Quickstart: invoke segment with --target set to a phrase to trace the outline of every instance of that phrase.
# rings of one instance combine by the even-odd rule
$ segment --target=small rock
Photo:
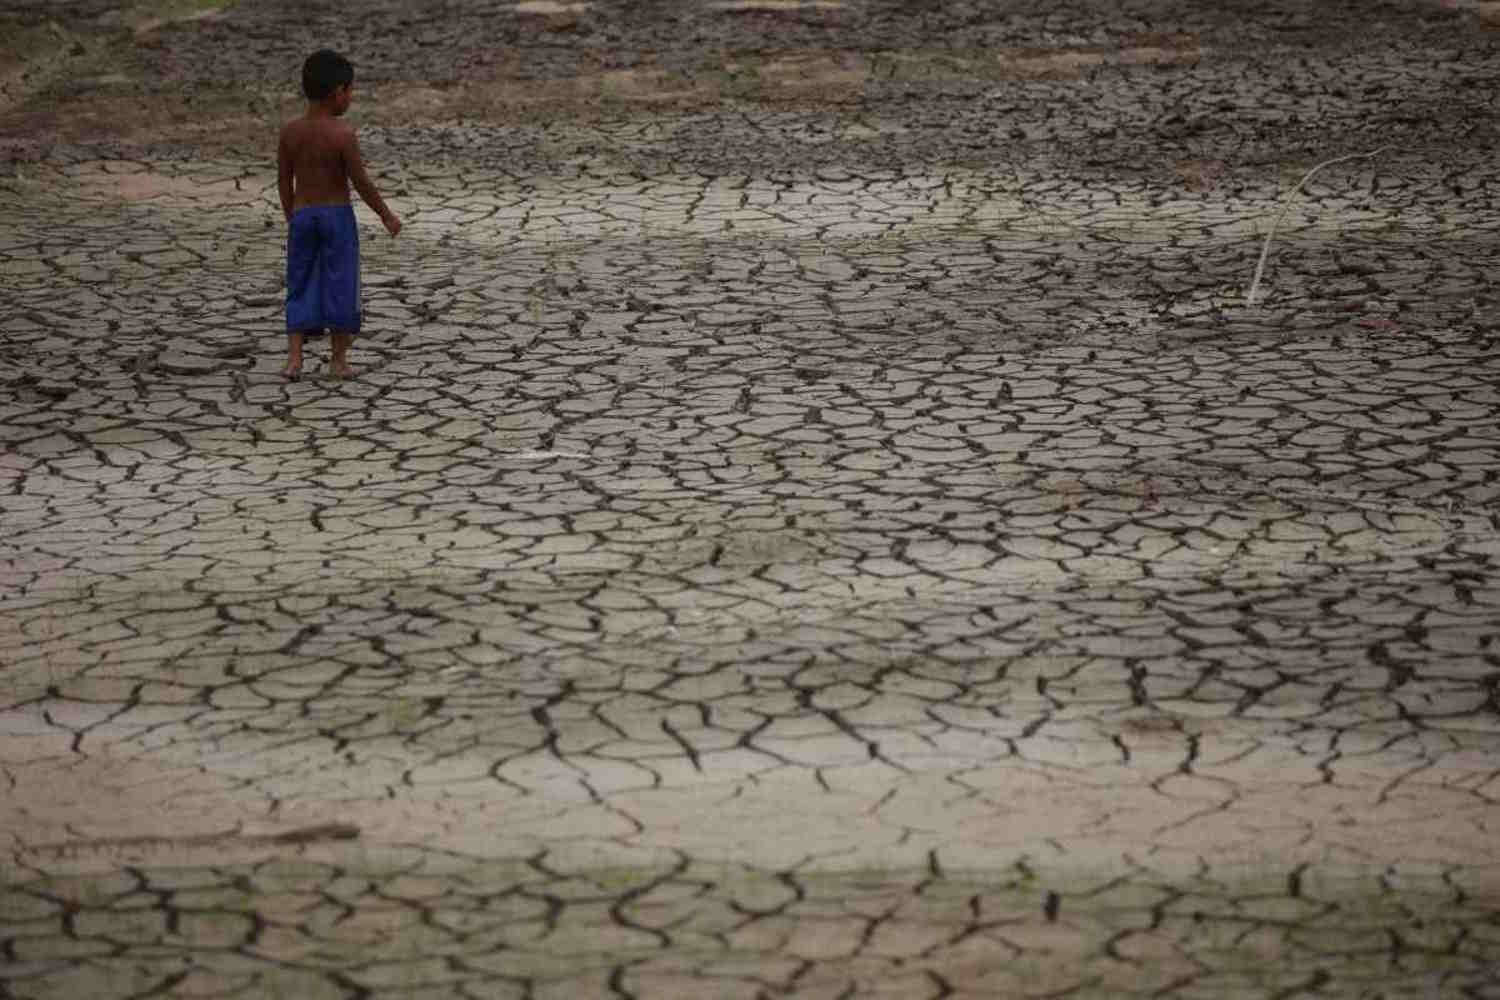
[[[65,399],[75,391],[76,387],[70,384],[53,381],[39,381],[31,386],[32,390],[42,396],[55,401]]]

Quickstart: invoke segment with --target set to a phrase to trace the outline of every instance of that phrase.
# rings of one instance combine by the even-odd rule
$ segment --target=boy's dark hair
[[[321,100],[331,95],[337,87],[352,84],[354,77],[353,65],[345,58],[333,50],[324,49],[313,53],[304,62],[302,73],[302,87],[304,95],[310,100]]]

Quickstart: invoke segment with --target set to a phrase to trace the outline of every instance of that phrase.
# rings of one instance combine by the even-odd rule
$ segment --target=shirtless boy
[[[288,359],[282,375],[291,381],[300,377],[304,337],[331,332],[331,372],[340,379],[353,376],[346,354],[361,323],[358,232],[349,192],[350,183],[394,238],[402,228],[400,220],[389,210],[366,172],[353,128],[336,120],[346,112],[352,100],[354,72],[350,62],[335,52],[321,49],[304,62],[302,84],[308,103],[305,115],[284,125],[278,143],[278,185],[281,204],[288,224],[286,321],[288,336]]]

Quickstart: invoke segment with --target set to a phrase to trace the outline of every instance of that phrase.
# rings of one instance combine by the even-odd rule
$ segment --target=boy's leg
[[[288,333],[288,356],[286,364],[282,371],[284,377],[294,380],[300,376],[303,360],[303,333],[298,331]]]
[[[318,266],[321,244],[315,214],[305,210],[298,210],[289,221],[287,244],[286,290],[286,324],[288,340],[288,360],[281,374],[290,380],[299,377],[303,362],[304,336],[306,332],[315,331],[321,326],[322,283]]]
[[[337,378],[348,378],[355,375],[346,358],[354,336],[359,331],[361,323],[358,228],[352,205],[342,205],[328,214],[329,230],[326,246],[325,302],[331,327],[331,372]]]
[[[331,337],[331,356],[330,366],[333,376],[340,378],[349,378],[355,376],[355,370],[348,364],[347,354],[353,339],[353,334],[346,332],[332,332]]]

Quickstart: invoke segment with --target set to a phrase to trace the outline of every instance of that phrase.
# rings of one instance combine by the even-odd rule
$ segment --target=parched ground
[[[1492,108],[1500,81],[1500,5],[1419,0],[653,2],[0,0],[0,998],[1500,997],[1500,344],[1490,278],[1500,259],[1500,179]],[[271,145],[307,51],[325,44],[351,54],[364,155],[408,228],[393,242],[363,213],[366,319],[357,380],[280,380],[282,232]]]

